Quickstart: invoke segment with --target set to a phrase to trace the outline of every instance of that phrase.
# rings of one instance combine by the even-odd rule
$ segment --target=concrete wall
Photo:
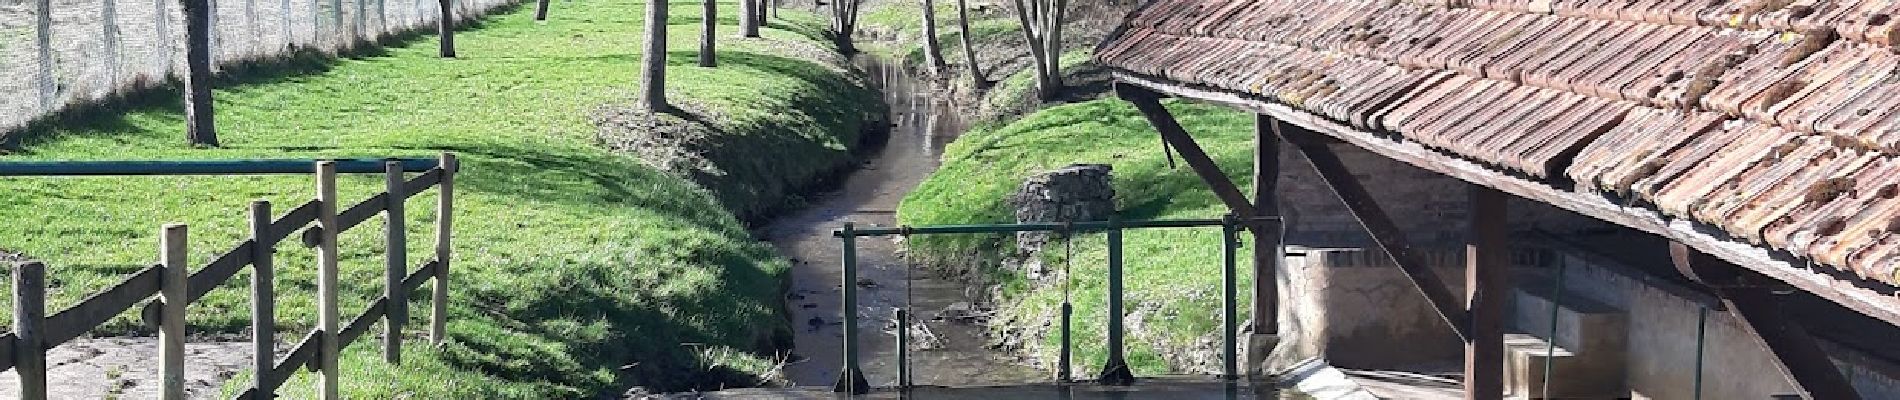
[[[1279,320],[1283,344],[1268,366],[1276,371],[1308,357],[1322,357],[1337,367],[1383,369],[1449,362],[1461,359],[1462,347],[1459,339],[1383,252],[1354,249],[1290,249],[1286,264],[1278,272],[1281,288]],[[1461,256],[1457,251],[1427,251],[1432,265],[1457,293],[1462,293]]]
[[[1574,255],[1561,255],[1553,261],[1565,263],[1565,296],[1583,296],[1627,312],[1627,382],[1633,399],[1693,399],[1697,345],[1697,327],[1701,305],[1613,272],[1608,262]],[[1703,399],[1764,399],[1774,394],[1792,393],[1791,387],[1776,368],[1773,360],[1725,311],[1710,311],[1707,315],[1704,348]],[[1900,381],[1883,371],[1895,371],[1876,364],[1881,362],[1839,347],[1829,346],[1838,363],[1842,364],[1864,397],[1869,399],[1900,398]],[[1535,321],[1515,320],[1513,326],[1531,326],[1543,324]]]

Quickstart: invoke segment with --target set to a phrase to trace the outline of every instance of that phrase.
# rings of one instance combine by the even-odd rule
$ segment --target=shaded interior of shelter
[[[1118,33],[1098,49],[1097,60],[1121,74],[1280,104],[1398,142],[1409,142],[1559,190],[1591,193],[1698,223],[1699,229],[1772,250],[1793,265],[1890,296],[1900,281],[1900,198],[1900,55],[1894,52],[1900,3],[1881,0],[1574,0],[1528,1],[1445,0],[1245,1],[1158,0],[1133,13]],[[1896,328],[1801,291],[1789,292],[1783,310],[1821,339],[1885,360],[1900,360],[1900,348],[1882,339],[1896,337]],[[1685,297],[1706,297],[1671,269],[1667,239],[1624,228],[1564,232],[1570,250],[1607,255],[1655,285],[1683,291]],[[1289,245],[1368,246],[1370,241],[1312,235],[1292,229]],[[1375,173],[1367,183],[1381,187]],[[1456,244],[1454,239],[1422,245]]]

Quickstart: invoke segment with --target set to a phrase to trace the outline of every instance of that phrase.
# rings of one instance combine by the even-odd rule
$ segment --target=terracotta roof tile
[[[1252,95],[1537,179],[1605,192],[1728,230],[1732,235],[1887,282],[1899,284],[1900,241],[1893,222],[1900,214],[1900,58],[1891,47],[1900,39],[1900,3],[1884,0],[1357,0],[1315,2],[1298,0],[1158,0],[1128,18],[1121,33],[1098,49],[1098,61],[1125,72]]]

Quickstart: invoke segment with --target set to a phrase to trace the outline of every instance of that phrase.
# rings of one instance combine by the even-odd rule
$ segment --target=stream
[[[860,227],[895,226],[895,210],[902,198],[939,167],[942,148],[967,128],[948,97],[899,68],[862,55],[857,61],[882,91],[890,108],[892,125],[888,138],[870,148],[861,168],[849,174],[835,190],[815,197],[807,208],[778,219],[763,229],[763,236],[793,262],[792,285],[786,301],[795,333],[795,360],[785,367],[785,375],[794,385],[828,387],[834,383],[842,366],[842,337],[840,240],[831,235],[847,221]],[[983,325],[932,319],[939,311],[953,305],[977,303],[981,294],[959,282],[937,278],[920,266],[908,264],[899,253],[900,245],[891,238],[860,238],[857,244],[860,281],[858,312],[862,369],[873,386],[894,386],[897,379],[895,309],[909,305],[913,324],[921,324],[941,342],[921,350],[919,335],[912,335],[910,361],[914,385],[964,386],[1044,382],[1052,377],[1005,353],[988,349]]]

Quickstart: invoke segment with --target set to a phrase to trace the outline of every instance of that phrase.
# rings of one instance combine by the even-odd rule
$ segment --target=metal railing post
[[[253,392],[259,394],[273,393],[276,389],[268,383],[274,367],[275,348],[274,341],[275,330],[274,285],[274,255],[275,241],[267,242],[272,224],[272,204],[268,201],[256,201],[251,204],[250,212],[253,247],[252,301],[253,359]]]
[[[898,386],[900,390],[907,390],[911,385],[911,373],[909,369],[908,355],[909,321],[907,311],[899,307],[896,311],[896,318],[898,326],[897,349]]]
[[[402,282],[407,274],[407,251],[404,204],[407,198],[404,187],[406,183],[402,163],[390,160],[386,165],[385,179],[386,205],[385,237],[386,247],[386,282],[384,294],[386,309],[384,344],[384,359],[391,364],[400,364],[403,327],[408,318],[407,295],[402,289]]]
[[[1223,297],[1222,310],[1223,332],[1222,352],[1223,362],[1223,378],[1227,380],[1235,380],[1239,378],[1237,355],[1238,320],[1237,311],[1238,303],[1237,282],[1237,254],[1238,238],[1235,217],[1230,214],[1224,220],[1222,227],[1223,280]]]
[[[1108,292],[1107,297],[1108,319],[1108,359],[1099,379],[1100,383],[1108,385],[1133,385],[1134,378],[1125,359],[1124,345],[1123,302],[1123,278],[1122,229],[1116,218],[1110,217],[1107,233],[1108,245]]]
[[[47,384],[45,358],[46,349],[44,336],[45,308],[45,294],[44,265],[38,262],[26,262],[13,265],[14,330],[18,339],[14,362],[20,385],[19,398],[25,400],[43,400],[47,398]]]
[[[855,243],[856,235],[853,224],[845,223],[840,231],[841,241],[842,276],[841,283],[842,303],[840,307],[843,319],[843,352],[844,364],[834,388],[836,392],[855,394],[868,394],[868,382],[859,366],[858,331],[856,310],[857,306],[856,292],[857,280]]]
[[[1061,307],[1060,332],[1060,346],[1058,360],[1058,381],[1067,382],[1073,379],[1072,364],[1072,352],[1071,323],[1073,312],[1073,307],[1071,303],[1065,300]]]
[[[181,400],[185,399],[184,356],[185,332],[189,269],[187,243],[187,227],[182,224],[168,224],[161,228],[161,242],[160,246],[163,268],[160,296],[162,303],[159,336],[161,398],[167,400]]]

